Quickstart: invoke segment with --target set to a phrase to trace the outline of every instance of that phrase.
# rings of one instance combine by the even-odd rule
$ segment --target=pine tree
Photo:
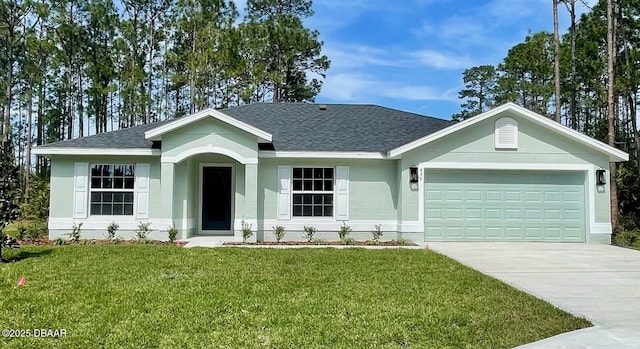
[[[11,138],[4,141],[0,141],[0,229],[0,261],[2,261],[2,250],[7,240],[4,233],[5,228],[18,217],[19,211],[20,193],[21,193],[19,177],[19,169],[14,160],[14,153]]]
[[[311,1],[305,0],[248,0],[247,5],[247,20],[241,28],[246,38],[247,47],[251,53],[247,63],[252,70],[253,74],[251,83],[255,86],[262,87],[271,93],[273,102],[290,102],[313,101],[315,97],[320,91],[322,83],[317,77],[308,82],[307,73],[313,73],[323,78],[330,65],[330,61],[325,55],[321,55],[322,42],[318,40],[319,32],[305,28],[302,21],[313,14]],[[254,70],[258,66],[263,70]]]

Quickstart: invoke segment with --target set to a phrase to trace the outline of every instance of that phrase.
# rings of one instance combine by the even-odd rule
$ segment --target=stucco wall
[[[608,169],[608,157],[576,141],[552,131],[530,121],[509,113],[504,113],[479,123],[426,145],[414,149],[402,155],[401,164],[401,199],[400,215],[404,221],[417,220],[419,215],[419,197],[417,185],[413,187],[408,184],[409,166],[433,162],[460,163],[496,163],[513,164],[513,169],[517,170],[520,164],[556,164],[560,167],[566,165],[588,165],[594,168],[601,168]],[[518,150],[496,150],[494,140],[494,122],[501,117],[510,117],[518,121]],[[587,186],[585,190],[593,192],[595,199],[595,207],[594,218],[596,223],[610,223],[609,186]]]
[[[50,210],[50,218],[49,222],[50,232],[50,237],[54,238],[69,233],[74,222],[78,223],[83,222],[83,238],[103,239],[108,225],[116,219],[110,216],[90,216],[85,220],[73,218],[74,196],[74,165],[78,162],[84,162],[89,163],[89,171],[92,164],[127,164],[146,163],[150,164],[149,188],[150,192],[149,209],[149,218],[143,221],[152,222],[151,227],[154,231],[152,238],[166,238],[167,223],[163,213],[163,202],[158,196],[160,189],[160,164],[159,157],[145,156],[80,156],[53,156],[51,161]],[[132,217],[119,218],[120,230],[118,235],[128,237],[132,235],[139,222]]]
[[[258,219],[265,221],[261,229],[266,231],[265,239],[271,239],[272,225],[279,224],[299,232],[304,224],[316,226],[320,230],[330,230],[334,236],[342,222],[337,221],[332,217],[306,218],[294,217],[290,220],[278,221],[276,215],[277,193],[277,169],[279,165],[298,166],[322,167],[349,166],[349,198],[350,216],[347,222],[355,230],[365,232],[366,238],[370,238],[370,231],[375,224],[384,223],[388,229],[396,230],[395,224],[397,217],[398,194],[397,189],[397,166],[395,160],[358,160],[336,159],[273,159],[261,158],[258,173]],[[388,223],[393,221],[393,227]]]

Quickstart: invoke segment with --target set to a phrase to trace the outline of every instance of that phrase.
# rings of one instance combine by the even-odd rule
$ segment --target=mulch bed
[[[135,240],[113,240],[111,241],[107,240],[81,239],[77,241],[68,240],[64,240],[64,245],[137,245],[141,244],[154,245],[172,245],[176,243],[174,242],[167,241],[149,240],[142,242]],[[34,240],[19,240],[20,246],[50,246],[59,245],[61,244],[56,244],[56,240],[50,240],[46,238],[41,238]]]
[[[278,243],[274,241],[254,242],[249,242],[245,243],[241,242],[224,242],[224,245],[236,246],[243,245],[251,245],[274,246],[278,245],[295,246],[325,245],[329,245],[336,246],[334,245],[357,246],[417,246],[416,244],[411,242],[405,241],[400,241],[392,240],[390,241],[381,241],[377,243],[370,241],[354,241],[348,244],[341,241],[324,241],[320,242],[296,241],[282,241]]]

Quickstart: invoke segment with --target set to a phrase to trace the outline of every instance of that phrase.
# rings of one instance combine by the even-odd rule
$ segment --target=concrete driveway
[[[631,250],[608,245],[572,243],[543,243],[433,242],[428,244],[430,249],[447,256],[488,275],[492,276],[528,293],[545,300],[572,314],[585,317],[594,323],[594,327],[564,334],[520,347],[529,349],[540,348],[640,348],[640,251]]]

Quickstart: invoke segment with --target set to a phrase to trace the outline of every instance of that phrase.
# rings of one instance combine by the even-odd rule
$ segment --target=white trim
[[[119,226],[119,231],[134,231],[137,229],[140,222],[152,222],[151,226],[152,232],[166,232],[172,224],[172,221],[168,219],[153,219],[137,220],[130,216],[90,216],[85,219],[61,218],[49,218],[48,225],[48,230],[64,230],[71,231],[72,225],[75,223],[82,223],[81,230],[102,230],[106,236],[106,230],[109,224],[116,222]]]
[[[265,236],[273,231],[273,226],[279,225],[284,226],[287,232],[296,232],[303,231],[305,224],[306,226],[313,225],[320,232],[336,232],[336,240],[338,240],[337,233],[343,223],[351,227],[353,232],[371,232],[374,228],[375,225],[380,224],[383,232],[398,232],[398,222],[395,220],[352,220],[346,221],[315,219],[292,218],[291,220],[285,221],[274,219],[267,219],[263,220],[262,225]],[[284,240],[287,240],[286,235]],[[312,217],[305,217],[308,218],[314,218]]]
[[[65,147],[37,147],[33,149],[32,153],[36,155],[116,155],[139,156],[161,156],[161,149],[133,148],[87,148]]]
[[[419,223],[423,228],[425,223],[424,217],[425,193],[425,187],[424,171],[428,170],[451,169],[480,170],[503,170],[526,171],[566,171],[583,172],[585,176],[585,193],[588,207],[585,208],[585,238],[587,243],[589,236],[596,225],[595,220],[595,166],[591,164],[560,164],[538,163],[468,163],[446,162],[426,162],[418,165],[420,173],[420,180],[418,184],[419,194]]]
[[[259,151],[259,158],[294,158],[317,159],[387,159],[383,153],[373,152],[334,152],[326,151],[328,152],[316,151]]]
[[[607,223],[603,223],[597,222],[599,223],[594,223],[591,228],[591,234],[596,235],[611,235],[612,233],[612,228],[611,224]]]
[[[402,221],[398,223],[398,231],[400,231],[404,233],[419,233],[423,234],[423,241],[424,239],[424,224],[422,224],[418,221]]]
[[[151,168],[149,163],[136,163],[134,169],[135,180],[134,189],[134,210],[133,215],[136,220],[148,219],[149,215],[150,187],[150,170]]]
[[[350,216],[350,170],[349,166],[336,166],[334,170],[333,214],[336,220],[343,221],[348,221]]]
[[[199,163],[199,187],[196,217],[197,217],[196,230],[198,234],[205,235],[209,234],[220,235],[234,235],[235,205],[236,200],[235,196],[236,194],[235,165],[231,163]],[[231,225],[230,230],[202,230],[202,210],[203,188],[203,169],[206,167],[220,167],[231,168],[231,174],[230,219],[230,223]]]
[[[472,162],[427,162],[420,164],[420,168],[432,170],[433,169],[465,169],[472,170],[476,169],[481,170],[539,170],[564,171],[585,171],[593,166],[589,164],[564,164],[542,163],[506,163]]]
[[[160,158],[162,163],[178,163],[189,157],[199,154],[213,153],[225,155],[234,159],[242,164],[258,164],[258,158],[247,158],[233,151],[223,147],[215,146],[212,144],[207,145],[188,149],[177,155],[173,156],[168,156],[164,155]]]
[[[276,189],[277,187],[276,198],[276,212],[277,220],[283,221],[287,221],[291,219],[292,215],[292,167],[289,165],[282,165],[277,167],[277,182]]]
[[[145,139],[160,140],[162,135],[207,117],[213,117],[213,118],[238,128],[255,136],[267,142],[272,142],[272,135],[264,131],[236,119],[215,109],[208,108],[195,113],[178,119],[168,123],[145,132]]]
[[[88,162],[76,162],[74,165],[74,175],[73,180],[74,184],[73,203],[73,218],[80,219],[84,219],[89,215],[90,199],[89,189],[90,165]]]
[[[579,132],[564,126],[550,119],[513,103],[506,103],[489,111],[452,125],[439,131],[391,150],[387,153],[389,158],[395,158],[411,150],[437,140],[465,128],[505,112],[512,112],[539,125],[573,139],[591,148],[609,155],[610,161],[626,161],[630,158],[627,153],[596,140]]]

